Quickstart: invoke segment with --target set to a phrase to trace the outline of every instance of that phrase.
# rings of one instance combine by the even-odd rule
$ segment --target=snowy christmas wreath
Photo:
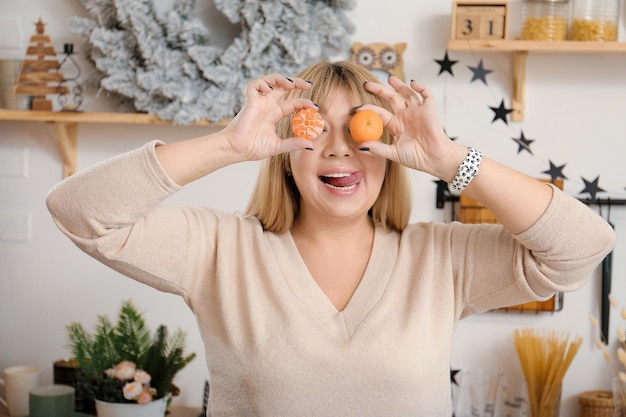
[[[233,117],[243,104],[245,83],[271,71],[294,75],[313,62],[348,56],[350,48],[349,34],[355,31],[345,12],[354,6],[354,0],[215,0],[215,6],[230,22],[241,25],[241,32],[226,49],[210,45],[208,28],[194,15],[195,0],[178,0],[164,13],[158,14],[152,0],[81,0],[90,17],[71,17],[70,29],[85,39],[85,45],[81,47],[96,69],[97,87],[120,99],[120,111],[146,112],[181,125],[187,125],[199,120],[220,121]]]

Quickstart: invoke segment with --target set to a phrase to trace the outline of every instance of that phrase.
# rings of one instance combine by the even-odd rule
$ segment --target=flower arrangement
[[[179,329],[170,336],[166,327],[162,325],[152,334],[148,328],[143,317],[130,300],[123,302],[115,325],[107,316],[102,315],[98,316],[94,332],[90,333],[79,323],[74,322],[67,326],[69,342],[68,346],[80,366],[80,386],[84,390],[86,397],[106,402],[146,404],[166,396],[175,396],[180,392],[173,382],[175,375],[195,358],[195,353],[184,354],[185,334]]]
[[[622,382],[626,383],[626,331],[624,327],[618,327],[617,330],[618,345],[616,351],[618,361],[618,365],[613,367],[614,376],[619,378]],[[595,339],[595,343],[598,349],[602,350],[605,360],[612,364],[613,362],[613,356],[609,348],[605,346],[602,340],[596,336]],[[613,308],[619,308],[619,304],[616,298],[610,293],[608,297],[610,303]],[[594,327],[598,327],[598,319],[591,314],[590,319]],[[620,313],[623,320],[626,320],[626,307],[622,307]]]
[[[109,377],[120,381],[124,384],[122,390],[123,395],[126,400],[131,400],[143,405],[151,402],[157,391],[150,386],[151,375],[145,371],[137,368],[135,363],[128,361],[122,361],[113,368],[108,369],[104,372]]]

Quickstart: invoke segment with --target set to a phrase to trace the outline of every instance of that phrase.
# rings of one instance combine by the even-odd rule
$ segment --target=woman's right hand
[[[282,100],[283,95],[287,90],[300,89],[306,90],[311,87],[311,83],[298,78],[290,79],[278,74],[270,74],[249,82],[246,86],[246,102],[242,109],[227,127],[221,132],[234,152],[241,157],[241,161],[260,160],[271,156],[313,146],[310,140],[296,137],[283,139],[276,134],[276,124],[282,119],[303,108],[316,108],[315,104],[305,98],[297,99]]]

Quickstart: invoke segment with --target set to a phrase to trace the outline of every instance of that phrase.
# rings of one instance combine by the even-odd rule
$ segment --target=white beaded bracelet
[[[483,153],[469,146],[468,152],[466,157],[460,165],[457,174],[450,184],[453,189],[460,192],[464,190],[478,173]]]

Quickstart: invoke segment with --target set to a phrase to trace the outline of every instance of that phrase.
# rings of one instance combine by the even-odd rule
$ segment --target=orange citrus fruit
[[[295,135],[299,137],[311,140],[315,139],[323,130],[324,126],[324,122],[320,114],[317,110],[310,108],[305,108],[297,112],[292,119],[292,129]]]
[[[351,135],[354,140],[360,143],[370,141],[376,141],[383,135],[383,122],[381,117],[373,110],[362,110],[355,113],[355,115],[351,118],[349,126]]]

